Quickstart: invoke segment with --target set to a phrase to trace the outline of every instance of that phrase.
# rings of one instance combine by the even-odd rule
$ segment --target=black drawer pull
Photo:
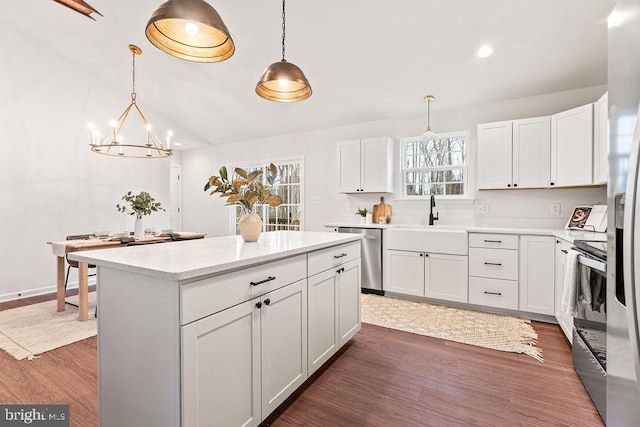
[[[345,257],[349,254],[343,253],[341,255],[335,256],[334,254],[334,259],[338,259],[344,257]]]
[[[499,292],[496,292],[484,291],[485,294],[494,295],[500,296],[503,295]]]
[[[271,301],[270,300],[268,297],[265,301],[264,300],[265,305],[269,305]]]
[[[340,273],[345,271],[345,268],[343,267],[341,268],[337,270],[336,269],[336,273],[340,274]]]
[[[277,278],[273,276],[269,276],[268,278],[257,282],[250,282],[250,285],[253,286],[257,286],[264,283],[275,280]]]
[[[566,254],[568,253],[568,250],[564,249],[563,249],[560,251]]]
[[[484,242],[489,243],[502,243],[502,241],[500,240],[489,240],[485,239]]]
[[[485,265],[491,265],[498,266],[502,266],[502,264],[500,263],[484,262]]]

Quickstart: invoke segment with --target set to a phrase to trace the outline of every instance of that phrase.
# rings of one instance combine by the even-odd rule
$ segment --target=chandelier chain
[[[132,91],[131,95],[132,99],[132,102],[135,103],[136,96],[135,85],[135,59],[136,53],[132,52],[133,57],[132,62]]]
[[[282,3],[282,60],[285,61],[285,0],[283,0]]]

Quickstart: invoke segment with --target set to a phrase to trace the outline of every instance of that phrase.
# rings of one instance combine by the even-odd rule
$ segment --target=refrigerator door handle
[[[638,198],[638,186],[640,138],[640,105],[639,107],[629,163],[625,201],[624,218],[623,259],[625,299],[626,303],[630,342],[637,380],[640,381],[640,340],[638,318],[638,309],[640,293],[635,289],[639,283],[634,266],[636,242],[637,234],[636,226],[640,227],[640,220],[636,206]]]

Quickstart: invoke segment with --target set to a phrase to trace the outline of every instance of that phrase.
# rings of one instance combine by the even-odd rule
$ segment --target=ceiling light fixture
[[[285,0],[282,0],[282,60],[272,64],[267,67],[256,87],[255,91],[261,97],[268,100],[276,102],[295,102],[307,99],[312,95],[312,90],[308,80],[300,68],[294,64],[285,60]]]
[[[435,97],[432,95],[427,95],[424,97],[424,101],[427,102],[428,123],[425,131],[422,136],[431,137],[436,136],[436,134],[432,129],[430,125],[430,102],[434,101]]]
[[[114,156],[134,158],[166,158],[172,156],[171,144],[170,139],[173,134],[170,130],[167,134],[166,145],[165,148],[161,142],[137,104],[135,86],[135,57],[142,54],[142,50],[138,47],[134,45],[129,45],[129,49],[132,53],[132,83],[131,102],[118,119],[111,121],[111,129],[105,133],[103,137],[99,139],[99,131],[94,128],[91,124],[89,126],[91,134],[90,146],[92,151],[100,154]],[[124,144],[124,138],[121,131],[132,108],[138,113],[144,127],[146,134],[146,142],[136,144],[128,142]]]
[[[95,18],[89,15],[94,12],[99,15],[104,16],[90,5],[82,0],[53,0],[69,8],[82,14],[95,21]]]
[[[490,56],[493,52],[493,48],[491,46],[487,45],[485,45],[478,50],[477,55],[480,58],[486,58]]]
[[[220,62],[229,58],[235,53],[235,45],[226,26],[217,11],[209,4],[202,0],[168,0],[158,7],[149,20],[146,27],[146,35],[149,41],[162,51],[178,58],[196,62]]]

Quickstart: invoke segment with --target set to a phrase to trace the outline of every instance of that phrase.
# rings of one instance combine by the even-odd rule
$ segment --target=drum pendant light
[[[307,99],[312,95],[312,90],[308,81],[301,69],[293,63],[285,61],[285,0],[282,0],[282,60],[267,67],[256,87],[255,91],[261,97],[268,100],[276,102],[295,102]]]
[[[179,58],[196,62],[218,62],[226,60],[234,54],[235,50],[234,43],[225,24],[220,16],[214,8],[204,0],[168,0],[158,7],[149,20],[146,29],[146,36],[151,43],[164,52]]]

